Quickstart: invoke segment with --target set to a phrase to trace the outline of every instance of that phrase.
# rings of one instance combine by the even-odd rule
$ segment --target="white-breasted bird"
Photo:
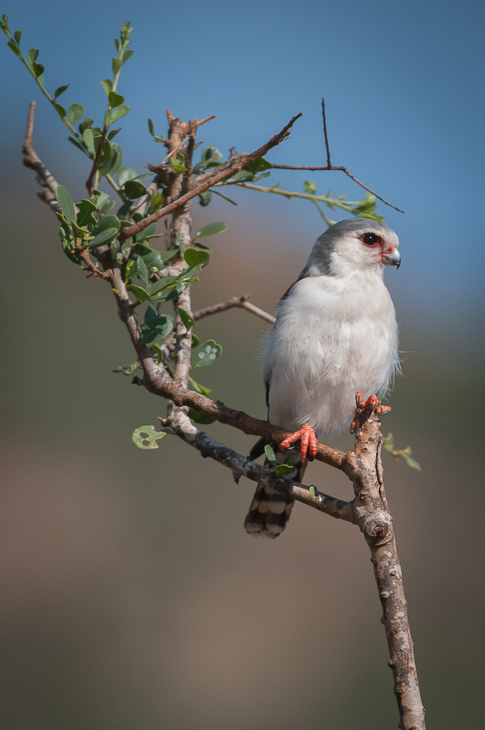
[[[356,397],[361,407],[377,406],[378,398],[385,396],[398,366],[398,331],[394,307],[389,293],[383,281],[385,265],[400,266],[399,240],[394,231],[380,222],[360,218],[341,221],[328,228],[317,241],[300,276],[281,298],[276,311],[276,322],[265,340],[263,358],[269,421],[295,433],[275,450],[278,462],[283,464],[288,455],[286,449],[300,439],[300,453],[295,459],[295,471],[289,476],[301,482],[308,458],[313,460],[317,447],[317,436],[338,431],[350,424],[355,413]],[[259,484],[245,522],[245,530],[251,534],[274,538],[284,531],[295,500]],[[265,442],[260,440],[251,452],[251,459],[263,454]],[[380,406],[380,413],[388,412],[390,407]],[[369,396],[365,404],[361,392]]]

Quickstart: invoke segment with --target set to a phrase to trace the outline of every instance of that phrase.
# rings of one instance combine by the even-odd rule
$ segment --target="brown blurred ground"
[[[289,530],[273,544],[248,538],[241,527],[254,487],[245,479],[236,487],[226,469],[202,459],[173,437],[166,437],[158,450],[142,452],[131,443],[131,431],[163,414],[165,404],[110,370],[134,359],[106,285],[83,277],[61,253],[55,218],[34,197],[29,173],[18,173],[4,192],[3,311],[4,372],[0,554],[1,715],[8,730],[151,730],[156,728],[224,730],[313,728],[381,730],[398,725],[384,633],[367,549],[357,529],[297,505]],[[411,444],[423,470],[420,474],[386,457],[385,476],[403,567],[420,680],[430,728],[446,729],[480,727],[479,701],[483,678],[483,496],[480,427],[481,370],[473,312],[463,314],[463,330],[451,338],[429,329],[425,311],[417,317],[413,292],[399,294],[405,378],[398,379],[383,432],[394,431],[397,446]],[[247,214],[214,204],[205,211],[195,206],[197,225],[228,219],[230,230],[210,242],[217,253],[194,293],[196,308],[249,291],[255,304],[270,310],[302,265],[311,243],[297,248],[298,227],[248,210]],[[224,346],[223,357],[212,368],[199,371],[200,380],[226,403],[264,418],[264,394],[257,362],[258,344],[266,325],[238,309],[199,323],[199,337],[212,337]],[[320,464],[309,468],[308,479],[329,493],[350,498],[350,484],[343,476]],[[215,424],[206,428],[212,435],[247,453],[253,439]],[[339,445],[351,447],[350,437],[342,436]]]

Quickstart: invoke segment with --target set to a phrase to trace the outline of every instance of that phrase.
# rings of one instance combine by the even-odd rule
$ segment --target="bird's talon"
[[[317,453],[318,443],[313,428],[305,424],[300,430],[294,433],[283,441],[280,444],[282,448],[288,448],[297,441],[300,440],[301,465],[306,467],[308,460],[313,461]]]
[[[356,432],[358,423],[359,415],[364,411],[366,411],[366,418],[369,418],[375,410],[376,415],[385,415],[391,411],[391,407],[387,406],[382,406],[376,395],[371,395],[366,401],[361,392],[357,391],[355,398],[356,402],[356,407],[353,419],[350,426],[350,433],[353,434]]]

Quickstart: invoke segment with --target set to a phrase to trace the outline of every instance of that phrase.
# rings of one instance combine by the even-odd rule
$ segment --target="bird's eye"
[[[365,234],[362,238],[363,243],[367,245],[371,246],[375,245],[378,241],[378,237],[374,234],[368,233],[369,234]]]

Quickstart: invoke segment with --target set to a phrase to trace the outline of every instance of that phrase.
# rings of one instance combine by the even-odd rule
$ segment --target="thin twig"
[[[101,157],[106,140],[107,134],[109,129],[109,125],[104,125],[99,143],[90,173],[88,178],[85,184],[87,190],[90,197],[93,195],[93,181],[98,168]]]
[[[359,185],[380,200],[385,204],[399,212],[404,213],[404,211],[386,200],[364,184],[351,174],[348,169],[342,166],[337,167],[335,166],[297,166],[273,164],[273,168],[280,169],[298,170],[319,171],[342,171],[349,177]]]
[[[23,164],[36,172],[42,180],[42,184],[45,190],[39,193],[39,197],[51,207],[55,212],[62,212],[56,201],[56,192],[58,183],[37,155],[33,145],[33,135],[36,101],[30,101],[26,135],[22,149],[23,153]]]
[[[239,297],[234,297],[227,301],[198,310],[192,314],[193,320],[198,320],[204,317],[235,307],[244,308],[268,322],[274,325],[275,319],[272,315],[257,307],[247,301],[250,295],[245,294]]]
[[[332,169],[330,154],[329,143],[327,131],[326,115],[325,110],[325,104],[323,96],[322,99],[322,106],[323,128],[325,141],[327,156],[327,165],[329,169]]]
[[[349,171],[345,166],[332,166],[331,161],[327,127],[324,98],[322,98],[322,105],[323,127],[325,142],[327,157],[327,166],[295,166],[289,165],[273,164],[273,168],[280,169],[318,171],[342,171],[356,183],[380,200],[385,204],[399,212],[404,213],[404,211],[390,203],[361,182],[353,175]]]
[[[302,114],[300,113],[294,117],[290,121],[279,133],[275,135],[265,144],[252,153],[241,155],[231,166],[224,170],[220,170],[203,183],[170,203],[152,215],[140,221],[134,225],[123,229],[118,238],[122,242],[140,232],[153,222],[157,221],[164,216],[168,214],[217,183],[239,171],[245,166],[251,162],[263,156],[270,149],[281,143],[289,134],[291,128],[295,122]]]

